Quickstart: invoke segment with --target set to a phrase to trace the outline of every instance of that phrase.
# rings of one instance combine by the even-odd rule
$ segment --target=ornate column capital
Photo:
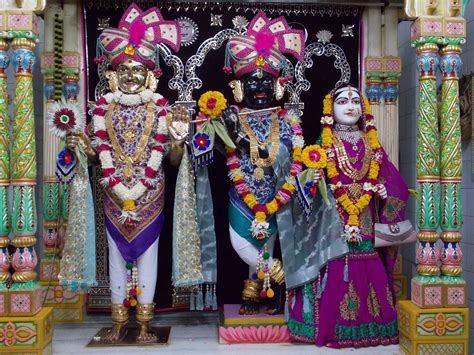
[[[34,41],[30,39],[26,38],[15,38],[12,42],[12,46],[14,50],[12,59],[12,63],[15,71],[15,75],[27,75],[32,76],[33,69],[36,59],[34,51],[36,45]]]

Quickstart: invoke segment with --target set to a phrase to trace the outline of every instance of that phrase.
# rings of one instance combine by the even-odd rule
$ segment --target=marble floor
[[[87,348],[86,345],[100,328],[110,325],[110,315],[104,314],[86,315],[83,324],[61,324],[54,327],[53,354],[57,355],[96,354],[106,355],[123,354],[141,354],[180,355],[191,354],[195,355],[208,354],[241,354],[252,355],[257,354],[261,355],[292,354],[341,354],[345,353],[357,355],[367,354],[390,355],[400,354],[399,346],[383,346],[372,348],[336,350],[316,347],[311,345],[273,344],[218,345],[218,335],[217,330],[218,318],[216,313],[200,313],[181,312],[177,313],[165,313],[155,316],[155,323],[165,326],[171,326],[172,328],[168,345],[149,347],[144,346],[128,347]]]

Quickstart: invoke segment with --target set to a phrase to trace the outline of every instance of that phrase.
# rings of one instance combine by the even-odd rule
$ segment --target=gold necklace
[[[280,142],[279,133],[280,135],[278,116],[275,111],[272,114],[272,120],[269,137],[264,142],[258,138],[249,124],[247,120],[247,114],[239,116],[239,120],[243,130],[249,138],[250,144],[250,156],[252,164],[256,166],[254,170],[254,178],[258,181],[262,179],[264,175],[264,168],[272,166],[278,153]],[[259,148],[265,149],[268,144],[271,144],[269,155],[267,158],[261,158],[259,152]]]
[[[366,137],[364,133],[360,136],[363,141],[365,149],[365,153],[362,159],[362,166],[360,170],[355,169],[351,163],[351,160],[347,153],[345,149],[344,144],[341,139],[337,134],[334,134],[334,142],[333,146],[337,157],[338,162],[338,166],[343,173],[350,178],[355,182],[362,180],[366,175],[368,171],[370,164],[370,158],[372,154],[372,149],[371,149]]]
[[[127,179],[131,178],[133,174],[133,166],[136,161],[141,158],[144,152],[152,130],[154,118],[154,105],[151,101],[146,105],[147,114],[144,125],[144,129],[133,155],[125,155],[119,143],[112,124],[112,117],[115,110],[120,111],[120,104],[112,103],[107,110],[105,122],[108,135],[109,135],[112,146],[116,154],[115,155],[118,160],[125,165],[124,174]]]

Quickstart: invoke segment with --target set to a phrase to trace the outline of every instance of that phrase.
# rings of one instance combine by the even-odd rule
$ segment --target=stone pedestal
[[[62,285],[60,285],[58,281],[51,281],[51,283],[41,282],[42,285],[46,294],[44,305],[53,308],[53,319],[54,323],[77,323],[83,321],[84,305],[84,293],[80,290],[74,291]]]
[[[447,355],[445,354],[468,354],[469,326],[469,320],[468,309],[464,308],[435,308],[431,309],[421,308],[409,301],[401,301],[397,304],[399,319],[400,343],[400,350],[405,354]]]
[[[259,343],[290,343],[290,339],[289,332],[283,314],[271,316],[264,313],[260,313],[255,315],[242,316],[238,313],[240,306],[239,304],[225,304],[224,309],[221,314],[219,328],[219,343],[224,344]]]
[[[414,278],[413,277],[411,284],[411,299],[413,303],[419,307],[426,308],[434,308],[443,307],[443,283],[425,283]]]
[[[43,307],[40,312],[33,316],[29,316],[13,317],[15,316],[0,317],[0,355],[9,354],[29,354],[48,355],[53,354],[52,348],[53,328],[53,320],[52,309],[48,307]]]

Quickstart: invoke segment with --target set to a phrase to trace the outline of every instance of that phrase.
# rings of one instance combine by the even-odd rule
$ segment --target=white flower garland
[[[107,94],[96,102],[93,119],[95,137],[94,142],[95,147],[99,150],[99,157],[103,173],[103,178],[101,182],[106,186],[110,186],[113,192],[124,204],[121,217],[118,219],[122,223],[133,221],[139,221],[139,217],[135,210],[135,201],[139,199],[148,189],[156,187],[158,180],[156,175],[161,165],[165,151],[165,145],[168,134],[166,119],[166,113],[169,109],[167,102],[160,94],[156,94],[147,89],[138,94],[125,94],[119,91]],[[141,104],[146,104],[152,100],[156,105],[156,111],[159,115],[157,131],[155,136],[149,138],[148,144],[152,149],[143,177],[131,188],[127,188],[121,181],[121,177],[115,166],[111,153],[112,146],[106,130],[105,119],[105,114],[113,101],[128,106],[133,106]]]

